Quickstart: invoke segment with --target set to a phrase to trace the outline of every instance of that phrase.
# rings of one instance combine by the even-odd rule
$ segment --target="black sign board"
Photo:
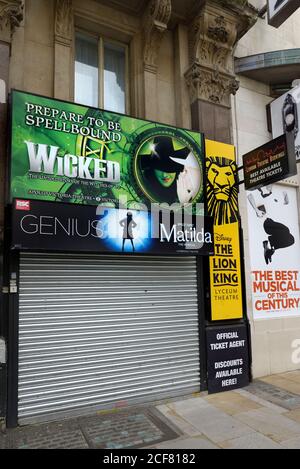
[[[268,23],[273,26],[277,28],[293,14],[300,6],[300,0],[268,0]]]
[[[239,324],[234,326],[214,326],[206,328],[207,346],[208,380],[208,393],[215,393],[236,389],[245,386],[249,383],[249,358],[247,332],[246,324]]]
[[[89,206],[40,201],[19,199],[14,199],[13,206],[12,249],[27,249],[84,252],[123,252],[129,254],[137,254],[142,253],[204,255],[213,254],[213,225],[211,217],[202,217],[188,214],[158,211],[154,212]]]
[[[245,189],[248,190],[253,190],[261,187],[284,179],[297,174],[297,173],[294,138],[293,132],[288,132],[261,146],[243,156],[244,179]]]

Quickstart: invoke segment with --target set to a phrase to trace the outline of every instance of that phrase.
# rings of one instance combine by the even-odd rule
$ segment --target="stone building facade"
[[[3,239],[4,223],[4,208],[7,198],[8,153],[7,116],[9,91],[15,89],[68,101],[74,101],[76,46],[76,34],[90,36],[96,41],[109,41],[124,47],[126,58],[125,111],[132,116],[203,132],[208,139],[235,144],[239,156],[272,138],[267,126],[266,106],[272,99],[270,84],[237,73],[236,59],[275,49],[289,49],[297,47],[297,29],[300,20],[298,12],[279,30],[269,27],[265,18],[259,17],[259,11],[264,5],[264,1],[228,0],[133,0],[125,2],[114,0],[0,0],[0,183],[0,235]],[[250,320],[252,333],[253,375],[258,376],[297,367],[289,361],[292,341],[300,330],[300,318],[276,320],[254,321],[252,314],[252,303],[249,283],[247,283],[247,313]],[[247,274],[251,270],[248,243],[247,196],[241,188],[240,205],[243,224]],[[1,321],[2,331],[0,335],[6,335],[5,301]],[[299,182],[297,176],[290,184],[298,187]]]

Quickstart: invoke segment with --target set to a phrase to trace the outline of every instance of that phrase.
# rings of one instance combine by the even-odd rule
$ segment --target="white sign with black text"
[[[277,28],[285,21],[299,8],[300,4],[300,0],[268,0],[268,23],[273,26]]]

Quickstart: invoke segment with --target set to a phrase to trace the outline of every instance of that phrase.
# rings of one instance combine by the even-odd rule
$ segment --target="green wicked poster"
[[[193,213],[199,213],[196,204],[203,202],[203,173],[204,147],[202,134],[161,124],[134,118],[127,116],[17,91],[12,91],[12,98],[11,186],[11,198],[32,199],[92,205],[102,204],[114,207],[119,206],[119,201],[128,208],[139,209],[154,203],[180,204],[191,208]]]

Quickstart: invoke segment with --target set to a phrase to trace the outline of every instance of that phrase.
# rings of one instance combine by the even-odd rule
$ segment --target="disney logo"
[[[226,241],[230,243],[231,243],[232,239],[233,238],[227,237],[222,234],[215,233],[215,240],[219,242],[222,241]]]

